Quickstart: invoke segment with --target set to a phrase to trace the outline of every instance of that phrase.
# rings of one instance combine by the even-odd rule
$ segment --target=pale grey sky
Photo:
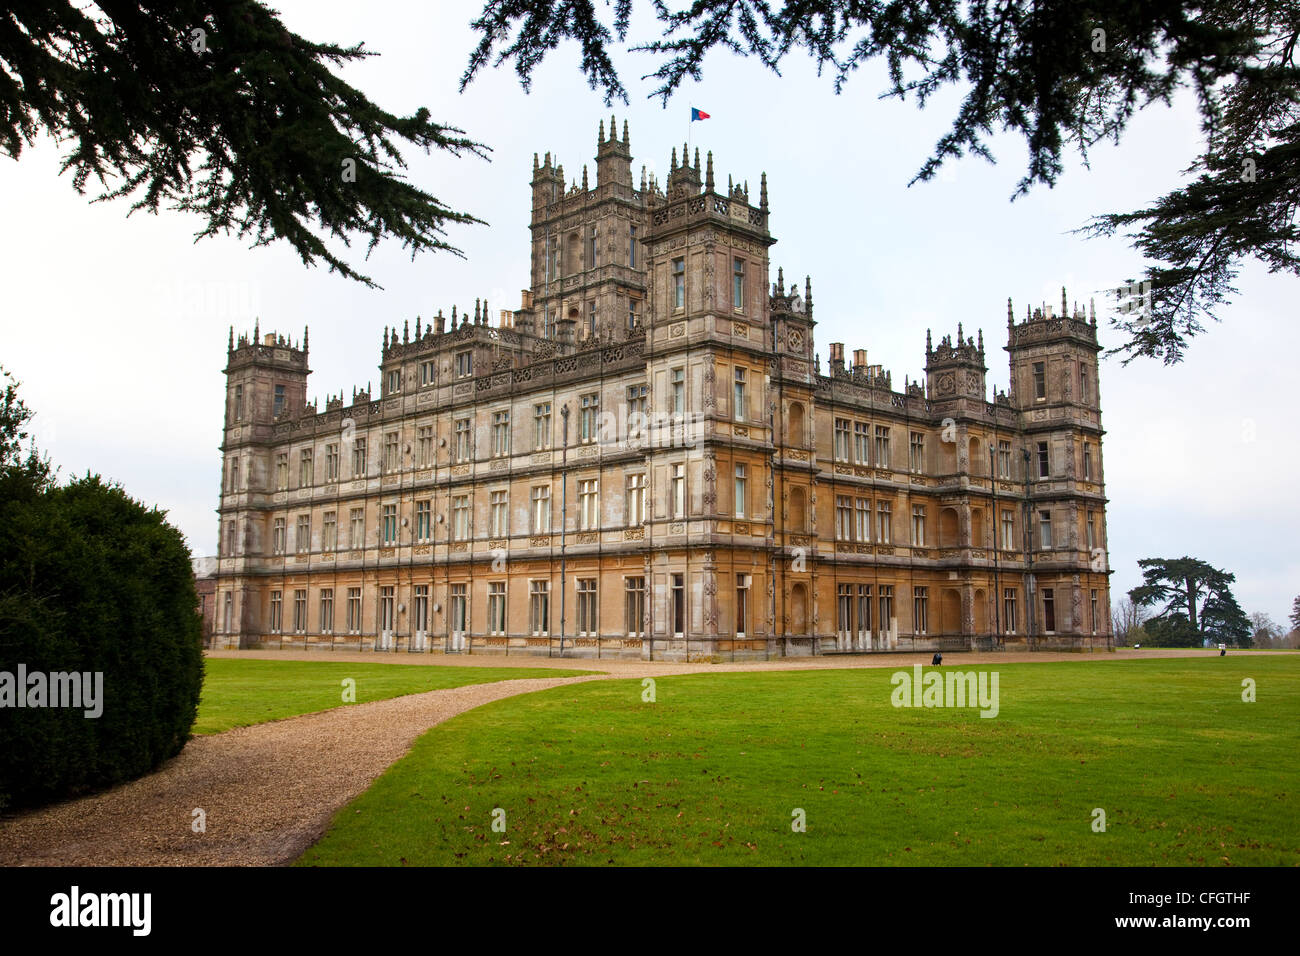
[[[1024,145],[1004,136],[993,143],[998,166],[967,158],[930,184],[906,185],[951,120],[955,97],[937,98],[927,110],[879,98],[880,72],[863,71],[838,98],[808,59],[792,58],[779,78],[752,62],[721,54],[665,108],[646,97],[641,54],[620,59],[633,102],[610,109],[584,84],[575,48],[560,48],[536,75],[531,96],[521,90],[511,69],[485,72],[463,96],[455,90],[474,38],[467,27],[475,2],[330,4],[285,0],[276,4],[289,28],[313,40],[364,44],[382,55],[346,69],[348,80],[395,113],[428,105],[435,120],[460,127],[493,149],[491,161],[407,153],[409,176],[448,204],[491,223],[450,232],[466,259],[439,253],[412,261],[392,242],[362,265],[385,288],[376,291],[302,264],[285,243],[256,250],[231,237],[192,242],[200,221],[174,213],[125,217],[127,203],[91,205],[57,174],[60,151],[48,142],[0,166],[0,260],[6,295],[0,362],[21,380],[37,436],[67,477],[91,470],[120,481],[133,496],[166,509],[199,555],[215,551],[227,327],[299,335],[311,325],[311,397],[376,382],[382,329],[486,296],[493,309],[516,308],[528,277],[529,187],[533,152],[553,152],[573,179],[594,162],[598,121],[628,118],[635,163],[665,174],[670,150],[686,139],[691,104],[713,115],[690,130],[693,145],[713,151],[717,174],[756,182],[768,172],[774,263],[790,278],[812,274],[822,361],[832,340],[866,350],[901,382],[923,371],[925,334],[984,329],[991,387],[1006,388],[1005,303],[1059,302],[1061,285],[1080,303],[1114,285],[1143,271],[1141,262],[1122,240],[1086,240],[1068,233],[1098,213],[1139,207],[1173,186],[1198,149],[1198,123],[1190,101],[1143,112],[1122,146],[1097,149],[1089,170],[1073,159],[1058,187],[1008,202],[1025,165]],[[1117,597],[1140,581],[1136,560],[1148,556],[1196,556],[1236,573],[1239,603],[1283,622],[1300,587],[1300,510],[1293,505],[1297,462],[1288,354],[1298,281],[1251,266],[1223,322],[1195,340],[1182,366],[1104,361],[1100,372],[1113,589]]]

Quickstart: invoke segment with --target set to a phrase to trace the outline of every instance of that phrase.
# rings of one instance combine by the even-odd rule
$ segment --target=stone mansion
[[[379,392],[327,397],[323,410],[307,400],[309,337],[232,333],[228,347],[219,542],[212,604],[216,646],[319,645],[419,652],[487,652],[666,658],[778,656],[910,649],[1105,644],[1111,629],[1095,312],[1043,307],[1017,322],[1006,304],[1010,390],[988,395],[983,334],[926,335],[926,379],[895,390],[889,372],[832,342],[825,376],[814,348],[813,288],[769,273],[769,184],[718,183],[711,155],[674,155],[667,181],[633,179],[628,127],[599,130],[594,176],[565,184],[564,168],[548,155],[532,162],[531,279],[519,309],[490,316],[486,304],[383,331]]]

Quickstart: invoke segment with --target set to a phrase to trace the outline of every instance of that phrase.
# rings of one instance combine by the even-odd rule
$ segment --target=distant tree
[[[1300,13],[1293,0],[1216,0],[1133,3],[1128,0],[981,0],[914,3],[903,0],[694,0],[685,9],[657,0],[650,5],[663,33],[632,48],[651,55],[656,94],[665,101],[686,79],[701,80],[705,58],[716,48],[751,57],[777,73],[788,52],[804,49],[833,79],[836,94],[857,68],[880,57],[888,67],[887,97],[915,97],[920,108],[950,85],[965,93],[953,121],[911,182],[931,179],[943,162],[971,153],[992,160],[988,139],[1001,129],[1025,138],[1029,167],[1013,198],[1039,183],[1053,186],[1063,169],[1063,152],[1070,147],[1087,162],[1089,149],[1105,139],[1118,142],[1136,113],[1156,103],[1168,104],[1180,86],[1194,89],[1207,144],[1189,171],[1195,178],[1139,211],[1101,216],[1083,230],[1102,235],[1129,228],[1137,250],[1160,263],[1146,268],[1144,306],[1112,322],[1130,337],[1115,352],[1179,362],[1188,342],[1234,291],[1231,284],[1244,261],[1255,256],[1271,270],[1300,274],[1297,215],[1300,198]],[[480,37],[461,80],[462,90],[483,68],[511,61],[526,90],[536,67],[566,39],[580,44],[582,69],[592,88],[628,101],[610,55],[610,44],[628,39],[633,0],[571,0],[488,0],[472,25]]]
[[[460,135],[462,130],[431,122],[427,108],[403,117],[385,111],[334,73],[340,65],[376,54],[355,46],[314,43],[286,30],[276,13],[257,0],[197,0],[78,3],[74,0],[10,3],[0,21],[0,151],[14,158],[43,131],[72,147],[62,163],[79,193],[93,176],[104,189],[98,199],[136,197],[130,209],[157,212],[162,204],[207,218],[199,238],[226,232],[252,238],[255,247],[287,239],[307,266],[319,258],[346,277],[374,285],[326,245],[327,236],[347,244],[359,234],[372,250],[385,237],[397,238],[413,255],[428,250],[459,251],[442,239],[447,224],[480,222],[403,179],[399,139],[423,149],[483,155],[486,148]]]
[[[1134,636],[1142,633],[1142,625],[1147,616],[1146,611],[1126,596],[1115,604],[1112,614],[1112,630],[1117,642],[1124,644],[1132,644],[1139,639]]]
[[[1143,569],[1144,583],[1128,592],[1129,598],[1140,607],[1162,606],[1153,620],[1145,626],[1150,634],[1154,621],[1181,614],[1187,619],[1187,625],[1203,639],[1210,637],[1223,642],[1239,643],[1250,638],[1249,624],[1231,591],[1235,575],[1214,567],[1203,561],[1185,556],[1177,559],[1152,558],[1139,560],[1138,565]]]
[[[1294,599],[1289,619],[1293,629],[1300,629],[1300,596],[1298,596]]]
[[[1196,628],[1192,626],[1187,616],[1179,611],[1168,615],[1149,620],[1142,626],[1145,633],[1145,644],[1150,646],[1173,647],[1193,647],[1202,646],[1203,638]]]
[[[1253,645],[1261,647],[1276,647],[1281,646],[1284,634],[1282,627],[1272,620],[1271,616],[1264,612],[1255,612],[1249,616]]]

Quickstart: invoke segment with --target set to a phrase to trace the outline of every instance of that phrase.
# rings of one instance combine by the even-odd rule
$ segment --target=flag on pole
[[[705,120],[710,118],[710,114],[692,106],[691,111],[691,122],[698,120]]]

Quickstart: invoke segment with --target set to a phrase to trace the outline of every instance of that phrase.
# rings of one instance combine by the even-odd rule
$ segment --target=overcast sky
[[[329,4],[284,0],[276,4],[288,28],[312,40],[364,44],[381,55],[346,68],[347,79],[394,113],[428,106],[436,121],[456,126],[492,148],[491,161],[407,153],[410,178],[450,205],[491,224],[454,229],[448,237],[466,256],[425,255],[413,261],[391,242],[361,265],[384,289],[372,290],[301,262],[285,243],[255,250],[232,237],[192,242],[201,222],[177,213],[126,216],[126,202],[89,204],[58,171],[60,150],[49,141],[0,166],[0,269],[6,294],[0,362],[21,380],[23,397],[38,413],[34,432],[67,477],[93,470],[120,481],[133,496],[166,509],[197,555],[215,553],[227,328],[300,334],[311,325],[311,398],[375,382],[383,328],[488,297],[493,310],[516,307],[528,277],[528,223],[533,152],[553,152],[574,180],[589,163],[594,183],[597,123],[614,113],[629,120],[636,178],[642,163],[665,179],[670,151],[687,137],[692,104],[712,114],[690,130],[692,145],[713,150],[717,177],[769,181],[773,272],[813,277],[817,349],[825,362],[832,340],[863,349],[901,381],[923,375],[925,333],[984,330],[990,387],[1006,388],[1005,302],[1011,296],[1019,320],[1027,303],[1059,302],[1062,284],[1071,299],[1109,309],[1100,292],[1142,272],[1143,264],[1122,240],[1087,240],[1069,233],[1097,213],[1135,209],[1175,185],[1198,149],[1198,123],[1191,100],[1144,111],[1121,147],[1098,148],[1088,169],[1073,158],[1058,186],[1008,202],[1026,162],[1021,140],[995,139],[996,164],[964,159],[931,183],[906,186],[952,118],[956,97],[937,98],[926,110],[876,97],[884,85],[879,71],[861,71],[838,98],[808,59],[792,58],[779,78],[752,62],[718,52],[708,61],[703,82],[689,85],[664,108],[638,76],[650,70],[644,54],[624,54],[620,62],[632,103],[609,108],[585,85],[575,47],[560,48],[535,76],[532,94],[524,94],[510,68],[485,72],[463,96],[455,91],[472,44],[472,2]],[[1100,376],[1113,590],[1117,597],[1140,581],[1139,557],[1193,555],[1236,574],[1239,603],[1283,622],[1300,587],[1300,509],[1294,504],[1298,458],[1291,367],[1297,281],[1250,266],[1222,323],[1194,341],[1182,366],[1104,361]]]

